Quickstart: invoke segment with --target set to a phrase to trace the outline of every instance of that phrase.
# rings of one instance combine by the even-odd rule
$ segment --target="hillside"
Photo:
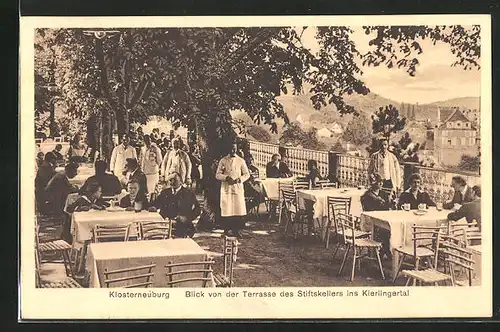
[[[462,108],[471,109],[480,109],[480,97],[463,97],[461,98],[456,98],[443,101],[440,101],[429,104],[430,105],[442,107],[449,107],[458,106]]]

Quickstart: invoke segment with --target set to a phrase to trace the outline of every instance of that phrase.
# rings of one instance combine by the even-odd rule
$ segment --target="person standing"
[[[137,156],[135,148],[129,145],[130,141],[128,135],[124,134],[122,137],[122,143],[114,148],[112,152],[110,163],[110,168],[111,172],[119,178],[124,183],[124,175],[123,173],[125,169],[126,160],[129,158],[137,159]]]
[[[159,180],[159,172],[162,161],[162,154],[160,149],[151,139],[149,135],[144,135],[144,143],[145,145],[142,153],[141,168],[145,175],[147,180],[147,189],[148,193],[152,194],[155,190]]]
[[[70,161],[79,162],[86,162],[87,158],[86,159],[85,155],[87,151],[87,147],[85,144],[82,140],[80,135],[76,134],[70,144],[70,146],[68,150],[68,158]]]
[[[399,191],[402,183],[402,179],[399,161],[393,153],[389,151],[389,141],[385,138],[379,139],[379,150],[371,155],[368,168],[368,175],[375,174],[379,174],[382,178],[383,184],[383,188],[387,190],[392,190]]]
[[[238,148],[236,143],[232,143],[228,156],[223,157],[219,162],[216,173],[216,179],[221,181],[220,197],[221,219],[226,236],[231,229],[234,236],[242,237],[241,230],[244,226],[245,221],[244,219],[247,214],[245,200],[244,186],[243,183],[249,179],[250,175],[246,163],[243,158],[237,156],[237,152]]]
[[[169,152],[167,156],[164,157],[161,168],[161,172],[166,180],[173,172],[179,173],[182,182],[189,186],[191,185],[191,177],[192,165],[190,159],[188,155],[185,151],[181,150],[181,145],[178,139],[172,140],[173,150]]]

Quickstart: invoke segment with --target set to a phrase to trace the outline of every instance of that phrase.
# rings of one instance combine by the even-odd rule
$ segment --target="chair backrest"
[[[155,274],[151,271],[157,266],[152,262],[151,264],[147,265],[126,268],[122,269],[112,270],[105,269],[104,274],[104,283],[106,288],[113,288],[118,287],[123,288],[150,287],[153,283],[152,279]],[[122,276],[115,276],[120,275]]]
[[[297,208],[297,199],[296,192],[292,190],[283,189],[281,192],[282,201],[284,205],[284,206],[288,212],[295,212]]]
[[[335,197],[327,196],[328,212],[328,216],[327,229],[329,229],[333,222],[335,232],[338,232],[338,225],[336,219],[336,214],[341,213],[348,215],[350,214],[351,204],[352,199],[349,197]]]
[[[336,214],[336,219],[338,228],[342,233],[344,243],[352,243],[352,245],[355,245],[356,235],[355,237],[355,232],[358,228],[360,221],[358,217],[348,214],[340,212]]]
[[[224,242],[224,249],[223,253],[224,255],[224,276],[228,278],[231,287],[233,283],[233,276],[234,264],[237,260],[238,246],[239,243],[237,239],[233,237],[224,236],[223,240]]]
[[[337,188],[337,183],[335,182],[328,182],[328,179],[327,182],[321,183],[321,187],[322,189],[331,188]]]
[[[465,222],[449,222],[449,230],[448,235],[454,236],[458,236],[462,237],[466,244],[469,245],[471,240],[481,240],[481,233],[480,229],[477,225],[477,223],[474,219],[471,223]]]
[[[130,229],[132,224],[130,223],[125,225],[95,225],[93,232],[93,236],[92,241],[95,243],[115,241],[128,241],[129,239]]]
[[[150,240],[167,239],[171,238],[172,228],[172,222],[169,218],[164,221],[139,222],[140,228],[140,239],[145,240]]]
[[[457,279],[455,272],[457,267],[466,270],[468,274],[468,278],[469,286],[472,286],[472,274],[474,267],[475,262],[473,259],[473,253],[471,249],[466,247],[466,243],[455,237],[451,236],[446,236],[440,235],[441,241],[439,241],[439,251],[443,258],[445,262],[445,266],[448,267],[449,272],[452,277],[454,285]]]
[[[255,179],[259,179],[260,174],[258,170],[253,171],[255,172],[250,172],[251,177]]]
[[[166,277],[167,275],[167,283],[168,287],[174,287],[179,285],[196,281],[203,287],[208,287],[213,275],[213,267],[212,269],[214,263],[213,259],[207,257],[205,260],[201,261],[190,262],[176,263],[169,262],[169,264],[165,266],[167,270]],[[185,275],[191,275],[194,274],[199,276],[175,278],[176,276]]]
[[[310,187],[310,183],[307,181],[294,181],[293,184],[293,188],[294,190],[303,189],[309,189]]]
[[[412,239],[413,251],[414,257],[417,257],[417,248],[424,247],[430,249],[434,252],[435,260],[433,260],[437,262],[438,256],[438,252],[441,229],[441,226],[420,226],[416,224],[413,224],[412,229]],[[416,270],[419,267],[415,266]],[[417,263],[417,260],[414,261]]]

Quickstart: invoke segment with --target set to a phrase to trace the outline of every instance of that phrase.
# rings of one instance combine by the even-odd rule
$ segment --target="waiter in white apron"
[[[232,142],[229,155],[222,158],[219,162],[216,174],[216,178],[221,181],[220,201],[221,215],[221,223],[224,229],[226,236],[231,229],[233,236],[241,237],[241,230],[245,224],[245,217],[247,214],[245,200],[245,196],[243,183],[249,179],[250,175],[245,160],[237,155],[237,144]]]

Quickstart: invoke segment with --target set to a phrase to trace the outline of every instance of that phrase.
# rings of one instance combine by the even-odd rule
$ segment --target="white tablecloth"
[[[73,236],[73,243],[83,243],[86,241],[91,239],[93,229],[97,224],[118,225],[125,225],[131,222],[150,221],[162,221],[163,219],[158,212],[154,212],[142,211],[138,213],[134,211],[120,211],[116,212],[93,210],[85,212],[73,212],[72,219],[71,232]]]
[[[156,266],[152,271],[154,274],[152,287],[167,287],[167,269],[164,267],[170,262],[175,263],[201,261],[206,259],[208,255],[196,242],[191,239],[168,239],[166,240],[156,240],[140,241],[118,242],[94,243],[90,244],[86,263],[90,276],[90,280],[89,287],[97,288],[104,287],[104,278],[103,273],[105,268],[112,270],[147,265],[155,262]],[[197,285],[194,284],[185,286],[193,287]],[[188,277],[192,277],[195,275],[189,275]],[[196,269],[193,265],[192,269]]]
[[[268,178],[259,180],[263,188],[266,197],[272,200],[278,200],[279,198],[279,183],[288,183],[292,184],[295,179],[295,177],[290,177],[292,178]]]
[[[438,226],[448,221],[447,217],[450,212],[449,210],[438,211],[434,208],[429,208],[424,215],[416,215],[414,210],[409,211],[399,210],[361,212],[361,228],[366,231],[371,231],[373,236],[374,226],[391,231],[389,244],[393,257],[392,267],[393,275],[396,272],[398,256],[395,249],[405,245],[412,246],[412,226],[415,224],[421,226]]]
[[[87,164],[83,164],[78,168],[78,172],[76,176],[74,178],[70,179],[69,180],[70,183],[74,185],[82,186],[85,181],[91,176],[95,175],[95,172],[94,167],[90,166]],[[56,170],[58,172],[64,171],[64,167],[57,167]]]
[[[313,202],[313,210],[314,212],[313,217],[319,224],[321,231],[321,238],[325,239],[328,216],[328,202],[327,204],[328,197],[336,197],[351,198],[351,214],[359,217],[362,210],[360,200],[360,198],[366,190],[360,190],[356,188],[326,188],[328,189],[305,190],[303,189],[297,190],[298,209],[306,209],[305,201],[308,200]]]

